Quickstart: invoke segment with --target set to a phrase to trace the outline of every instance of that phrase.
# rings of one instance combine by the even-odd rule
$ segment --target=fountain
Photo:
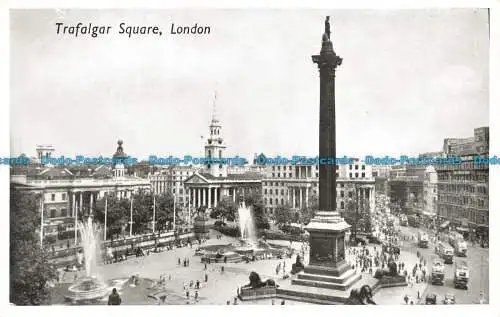
[[[241,238],[244,241],[248,244],[256,246],[258,241],[256,235],[255,222],[251,210],[251,208],[246,206],[244,202],[242,202],[239,207],[238,210],[239,225]]]
[[[101,254],[100,251],[99,235],[100,231],[98,225],[94,224],[91,217],[89,217],[86,222],[78,222],[78,228],[82,241],[85,269],[85,277],[68,288],[68,295],[66,295],[66,299],[77,303],[96,301],[106,296],[109,291],[108,286],[96,277],[97,255]]]
[[[199,251],[203,262],[216,263],[225,262],[229,263],[233,262],[250,261],[254,256],[265,255],[270,255],[273,257],[277,257],[282,256],[283,250],[272,247],[264,241],[258,240],[256,227],[251,207],[246,206],[244,202],[239,204],[238,213],[238,222],[240,233],[240,240],[236,243],[225,245],[213,245],[201,247]]]

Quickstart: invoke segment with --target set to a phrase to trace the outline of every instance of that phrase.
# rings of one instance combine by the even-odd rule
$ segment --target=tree
[[[274,212],[274,216],[276,225],[281,228],[282,227],[288,225],[293,221],[292,216],[292,212],[290,207],[281,205],[281,206],[276,207],[275,211]]]
[[[265,214],[265,208],[263,202],[262,197],[258,192],[251,193],[244,198],[246,206],[252,206],[256,227],[259,229],[269,229],[270,227],[267,217]]]
[[[39,235],[41,218],[39,204],[40,199],[42,199],[41,195],[30,194],[21,192],[11,187],[10,204],[10,296],[11,303],[18,305],[37,305],[48,304],[50,301],[50,293],[46,286],[47,282],[55,278],[56,274],[55,268],[48,262],[48,255],[46,250],[41,248]]]
[[[309,223],[314,216],[319,207],[319,203],[318,198],[316,195],[312,195],[310,196],[309,197],[309,203],[307,207],[304,206],[300,211],[299,217],[299,221],[303,224],[305,225],[309,224]]]
[[[166,192],[156,196],[156,220],[158,225],[157,228],[161,230],[166,229],[167,222],[173,222],[174,196],[170,192]],[[176,214],[178,214],[178,209],[176,205]]]
[[[120,233],[127,225],[129,221],[130,213],[130,201],[127,199],[119,199],[114,195],[109,195],[98,200],[97,199],[96,205],[94,211],[94,219],[100,223],[104,226],[105,220],[105,204],[107,198],[107,218],[106,223],[108,235],[107,233],[107,237],[116,234]]]
[[[210,217],[215,219],[218,218],[226,219],[229,221],[234,221],[236,217],[236,213],[238,212],[238,205],[230,198],[232,197],[224,196],[217,205],[212,211],[210,215]]]

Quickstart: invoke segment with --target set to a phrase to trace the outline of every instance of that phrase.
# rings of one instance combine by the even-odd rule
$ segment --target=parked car
[[[443,304],[448,305],[454,304],[456,303],[456,299],[455,295],[451,294],[446,294],[443,301]]]
[[[425,304],[428,305],[436,305],[437,303],[437,295],[435,293],[431,293],[426,295]]]

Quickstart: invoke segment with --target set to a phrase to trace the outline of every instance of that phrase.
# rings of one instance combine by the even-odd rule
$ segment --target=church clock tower
[[[215,94],[213,113],[211,122],[209,126],[210,134],[207,140],[205,147],[205,157],[209,159],[226,158],[225,153],[226,147],[223,139],[222,132],[222,127],[216,115],[216,96]],[[227,165],[220,162],[209,162],[206,166],[208,171],[212,176],[217,177],[227,177]]]

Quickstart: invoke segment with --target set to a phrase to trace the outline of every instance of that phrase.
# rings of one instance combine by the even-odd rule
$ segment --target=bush
[[[262,232],[266,239],[273,240],[300,241],[298,242],[307,241],[307,237],[304,235],[292,235],[286,234],[280,231],[270,230],[265,230]]]
[[[238,227],[234,226],[230,226],[224,225],[226,226],[214,226],[213,229],[221,233],[222,234],[227,235],[233,237],[240,237],[240,231]]]

